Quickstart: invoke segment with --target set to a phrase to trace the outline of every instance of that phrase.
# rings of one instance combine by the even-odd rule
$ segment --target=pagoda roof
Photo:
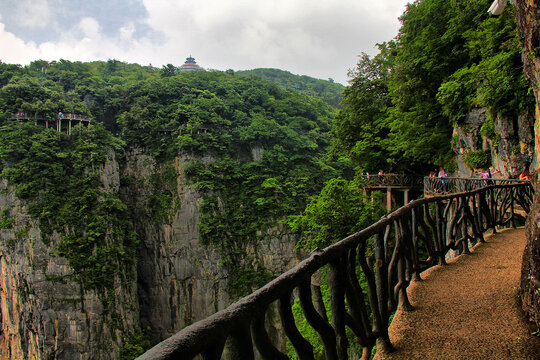
[[[190,55],[191,56],[187,57],[185,63],[179,67],[179,70],[183,71],[190,70],[203,70],[196,62],[194,58]]]

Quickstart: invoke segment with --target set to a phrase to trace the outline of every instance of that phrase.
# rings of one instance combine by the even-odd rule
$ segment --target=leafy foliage
[[[402,26],[395,40],[380,45],[380,53],[371,59],[364,54],[360,59],[356,70],[351,73],[350,85],[344,93],[344,108],[337,116],[333,128],[334,141],[333,152],[339,156],[348,156],[358,171],[375,171],[379,169],[418,171],[424,173],[435,165],[454,167],[451,146],[452,127],[461,125],[470,110],[476,107],[486,107],[493,118],[503,115],[516,117],[532,107],[533,101],[523,74],[513,9],[510,5],[500,17],[489,17],[485,10],[489,5],[489,1],[468,0],[464,1],[424,0],[410,3],[401,18]]]
[[[509,8],[500,17],[486,19],[477,28],[468,30],[464,35],[471,60],[471,64],[460,69],[450,76],[447,81],[442,83],[437,96],[439,101],[443,106],[443,111],[455,124],[459,124],[472,107],[484,107],[489,109],[494,116],[501,115],[517,116],[532,105],[532,96],[528,92],[529,85],[524,77],[521,60],[521,49],[517,34],[514,14]]]
[[[336,83],[331,79],[325,80],[317,79],[304,75],[295,75],[287,71],[276,69],[260,68],[258,69],[239,71],[234,72],[235,75],[243,77],[258,77],[272,82],[283,88],[297,91],[305,95],[320,97],[329,104],[335,107],[339,107],[342,99],[342,93],[345,87],[342,84]]]
[[[100,220],[106,210],[100,210],[106,203],[108,211],[124,213],[122,205],[99,191],[99,168],[106,159],[101,150],[113,147],[142,148],[161,162],[147,181],[151,192],[147,202],[152,217],[157,223],[170,222],[170,217],[180,205],[176,185],[176,170],[168,164],[179,154],[188,155],[195,160],[186,170],[204,196],[201,211],[200,231],[203,243],[220,248],[224,255],[224,264],[231,271],[232,287],[240,294],[270,278],[268,272],[250,256],[246,258],[246,246],[254,247],[261,238],[279,230],[276,224],[291,214],[299,213],[306,204],[306,199],[320,189],[323,182],[338,173],[325,162],[325,152],[330,140],[328,134],[335,109],[320,98],[305,96],[305,92],[287,90],[258,77],[243,77],[215,71],[191,73],[177,73],[173,65],[158,69],[115,61],[85,63],[62,61],[50,63],[39,60],[25,67],[0,67],[6,82],[0,93],[0,110],[4,116],[0,123],[10,128],[2,134],[9,148],[3,148],[7,176],[18,186],[18,194],[26,199],[47,199],[43,202],[36,201],[33,214],[43,220],[42,228],[45,235],[65,231],[63,222],[45,221],[67,202],[92,210],[97,219],[88,222],[88,227],[65,234],[65,245],[59,246],[59,255],[72,257],[74,266],[90,287],[99,283],[99,275],[94,283],[87,282],[92,275],[84,261],[99,262],[92,256],[83,257],[94,251],[90,243],[98,243],[105,233],[103,226],[118,226]],[[41,118],[54,119],[58,112],[86,114],[105,127],[95,127],[107,141],[88,139],[79,145],[91,156],[70,152],[74,141],[83,141],[88,135],[85,129],[74,138],[27,124],[23,127],[33,134],[21,135],[19,126],[6,120],[8,114],[20,111]],[[28,165],[38,181],[27,183],[22,167]],[[24,151],[38,147],[40,156],[32,158],[42,164],[32,163]],[[61,176],[68,183],[73,182],[74,189],[68,191],[65,184],[57,185]],[[63,221],[77,221],[81,219],[66,217]]]
[[[1,176],[8,179],[15,187],[15,196],[28,201],[28,213],[35,218],[39,219],[42,238],[47,243],[55,232],[62,237],[57,245],[58,255],[66,257],[74,272],[75,279],[86,289],[96,288],[103,291],[114,288],[115,274],[122,274],[127,280],[132,274],[136,245],[136,241],[127,212],[127,207],[116,194],[104,191],[100,178],[100,169],[108,158],[108,152],[123,148],[123,143],[109,134],[103,127],[78,128],[71,137],[50,129],[45,130],[30,124],[22,126],[11,123],[1,126],[0,137],[0,160],[3,168]]]
[[[353,181],[350,182],[340,178],[334,178],[327,182],[320,194],[312,198],[305,211],[304,215],[293,216],[289,223],[293,231],[302,231],[302,237],[298,245],[312,250],[317,247],[324,248],[347,236],[364,228],[376,221],[382,214],[381,207],[365,199],[357,182]]]
[[[477,150],[475,151],[471,151],[466,154],[464,158],[465,164],[471,169],[475,169],[488,168],[491,164],[491,152],[488,150]]]
[[[141,355],[147,350],[151,347],[150,341],[148,339],[138,327],[133,333],[129,334],[130,335],[128,339],[120,350],[119,360],[131,360],[136,358]]]
[[[384,55],[384,48],[381,47],[382,52],[372,59],[366,54],[362,55],[355,70],[350,72],[351,79],[350,86],[345,89],[343,105],[346,107],[337,114],[332,127],[332,154],[336,156],[342,154],[350,159],[359,172],[367,171],[375,172],[382,168],[387,168],[390,157],[388,138],[390,130],[387,118],[387,109],[391,104],[388,92],[388,77],[390,73],[390,65]]]

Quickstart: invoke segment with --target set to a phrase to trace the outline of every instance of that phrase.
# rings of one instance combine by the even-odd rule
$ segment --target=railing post
[[[244,322],[240,323],[231,331],[229,344],[230,356],[230,360],[254,360],[253,343],[249,325],[245,319]]]
[[[442,228],[441,218],[440,207],[439,202],[435,202],[435,231],[436,235],[435,240],[439,257],[439,265],[446,265],[445,254],[445,248],[443,245],[443,236],[444,236]]]
[[[287,356],[279,351],[272,343],[269,337],[265,327],[265,312],[263,311],[260,316],[256,316],[252,323],[251,329],[252,327],[253,338],[256,346],[261,356],[265,360],[288,360]]]
[[[330,288],[330,300],[333,325],[336,335],[337,350],[338,358],[341,360],[348,360],[347,350],[349,346],[345,330],[345,291],[344,287],[345,273],[343,269],[344,262],[338,259],[330,263],[328,267],[328,277]]]
[[[511,189],[511,220],[512,228],[516,229],[515,218],[515,214],[514,197],[514,193],[517,192],[517,189],[513,189],[515,188]]]
[[[325,321],[323,319],[318,313],[313,306],[312,299],[310,281],[308,280],[301,283],[299,287],[300,302],[303,310],[304,315],[307,321],[312,328],[319,333],[324,347],[326,358],[328,360],[339,360],[336,350],[336,336],[333,327]]]
[[[412,279],[415,281],[422,281],[420,274],[420,270],[418,252],[418,242],[419,238],[417,233],[418,229],[417,216],[416,217],[417,208],[411,208],[411,238],[413,247],[412,251],[413,257],[413,272]]]
[[[469,230],[467,224],[468,217],[467,214],[467,209],[469,208],[469,204],[467,196],[463,196],[462,198],[461,196],[461,215],[462,219],[461,228],[461,237],[465,238],[464,239],[463,242],[463,252],[466,254],[470,254],[469,243]]]
[[[376,282],[377,304],[372,304],[378,306],[381,322],[379,329],[378,328],[380,336],[377,342],[377,346],[383,349],[384,352],[392,352],[395,350],[390,340],[388,333],[388,323],[390,315],[388,309],[388,271],[385,251],[384,238],[382,232],[377,232],[374,237],[374,246],[376,273]]]
[[[287,295],[281,297],[279,301],[279,308],[280,316],[284,331],[286,335],[295,349],[300,360],[314,360],[313,347],[301,334],[296,326],[291,307],[291,301],[292,293],[289,292]]]
[[[201,355],[203,360],[218,360],[222,358],[222,355],[225,343],[225,340],[221,341],[220,340],[216,340],[213,345],[209,346],[203,351]]]
[[[367,309],[363,290],[360,285],[356,274],[357,268],[357,257],[363,256],[358,248],[358,255],[355,248],[349,250],[347,256],[346,283],[345,292],[350,314],[346,318],[348,325],[359,339],[359,343],[363,348],[363,353],[362,360],[368,360],[369,357],[365,358],[366,354],[371,354],[372,349],[375,344],[375,337],[374,333],[377,333],[381,323],[378,308],[374,312],[372,306],[373,320],[373,325],[370,321]],[[371,299],[369,304],[372,305]]]
[[[387,210],[389,213],[392,209],[392,193],[391,188],[389,185],[387,188]]]

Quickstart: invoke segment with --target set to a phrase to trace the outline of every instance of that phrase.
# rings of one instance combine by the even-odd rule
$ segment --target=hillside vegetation
[[[296,75],[284,70],[267,68],[257,68],[259,69],[236,71],[235,75],[243,77],[259,77],[272,82],[283,88],[294,90],[307,95],[322,97],[321,98],[334,107],[341,107],[342,95],[345,86],[339,83],[335,83],[332,79],[324,80],[313,78],[306,75]]]
[[[461,1],[425,0],[412,2],[401,17],[402,27],[394,40],[379,45],[379,53],[373,57],[362,54],[350,84],[344,94],[344,109],[338,114],[332,130],[334,154],[344,154],[352,159],[359,171],[395,170],[416,171],[426,174],[436,165],[455,169],[455,155],[451,151],[452,128],[462,126],[467,113],[476,108],[487,108],[491,129],[486,125],[486,135],[494,141],[493,120],[502,115],[514,119],[532,109],[533,98],[523,74],[519,41],[516,30],[513,6],[508,6],[500,17],[490,17],[486,11],[491,2],[471,0]]]
[[[130,234],[126,205],[117,194],[104,202],[98,171],[112,150],[121,162],[125,150],[141,148],[164,164],[181,155],[189,156],[191,162],[185,167],[190,179],[204,196],[200,228],[201,242],[221,248],[235,279],[244,279],[232,285],[232,292],[242,292],[254,282],[260,284],[269,278],[264,268],[237,266],[245,257],[244,248],[289,215],[298,213],[305,207],[307,199],[321,188],[325,181],[338,173],[324,159],[329,140],[328,134],[335,109],[319,98],[283,89],[272,83],[256,77],[245,78],[215,71],[164,75],[162,70],[114,61],[83,63],[62,61],[50,63],[36,61],[25,67],[0,63],[2,86],[0,97],[0,167],[3,177],[16,187],[18,196],[30,202],[30,213],[40,220],[45,236],[55,231],[62,235],[58,253],[67,257],[84,286],[111,287],[107,281],[100,281],[91,274],[122,268],[126,256],[132,259],[137,244],[131,237],[108,240],[107,226],[126,234]],[[74,136],[35,126],[31,120],[23,126],[8,115],[22,111],[35,117],[54,120],[59,112],[88,115],[95,119],[90,129],[73,130]],[[175,170],[155,175],[156,189],[162,189],[149,199],[155,215],[164,220],[177,203],[172,188],[159,183],[176,178]],[[114,223],[99,222],[103,216],[122,219],[123,230]],[[111,257],[110,261],[99,255],[101,250]],[[67,214],[86,214],[76,219]],[[86,256],[96,250],[98,255],[90,257]]]
[[[87,201],[97,201],[99,193],[73,194],[73,198],[54,195],[67,175],[77,177],[84,164],[98,166],[106,160],[105,149],[116,150],[120,156],[126,149],[140,147],[161,161],[167,161],[181,154],[189,154],[193,160],[186,170],[205,198],[202,208],[203,219],[200,225],[203,242],[226,249],[233,270],[243,252],[228,251],[242,243],[253,241],[278,221],[301,212],[309,200],[331,177],[350,176],[349,163],[359,171],[375,171],[379,168],[394,170],[424,170],[438,164],[452,167],[451,133],[471,108],[485,106],[494,117],[501,113],[517,115],[531,107],[532,99],[521,71],[520,53],[511,6],[499,18],[489,18],[485,11],[487,1],[450,2],[438,0],[425,0],[410,4],[401,19],[403,24],[396,39],[380,45],[377,56],[362,55],[344,94],[344,107],[332,122],[336,109],[320,98],[304,94],[317,94],[336,105],[341,85],[273,69],[259,69],[231,74],[218,71],[172,74],[166,70],[115,61],[83,63],[62,60],[50,63],[38,60],[25,67],[0,63],[0,145],[2,175],[16,185],[20,196],[36,203],[35,216],[52,229],[63,232],[65,241],[74,241],[90,231],[76,226],[68,230],[50,215],[67,206],[88,210]],[[95,129],[70,137],[48,130],[39,130],[8,120],[8,114],[21,112],[54,119],[59,111],[92,116]],[[153,199],[157,214],[174,205],[174,194],[164,193]],[[132,253],[133,241],[129,239],[126,251]],[[96,179],[88,180],[89,188],[97,186]],[[51,186],[36,180],[45,177]],[[325,155],[331,142],[330,159]],[[81,195],[85,199],[72,204]]]

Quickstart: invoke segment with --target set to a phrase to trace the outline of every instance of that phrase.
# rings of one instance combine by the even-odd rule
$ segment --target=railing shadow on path
[[[265,323],[270,306],[277,306],[284,335],[294,348],[299,359],[315,359],[313,345],[299,332],[292,309],[293,300],[298,297],[303,314],[309,324],[318,334],[323,345],[326,359],[369,359],[374,346],[382,347],[385,352],[394,350],[387,333],[391,315],[399,306],[404,310],[412,309],[406,289],[413,280],[421,280],[420,272],[433,265],[446,263],[447,256],[452,253],[468,253],[471,246],[484,241],[484,232],[490,229],[495,232],[498,227],[516,226],[516,207],[528,214],[534,195],[532,184],[528,183],[493,185],[470,191],[415,200],[384,217],[374,224],[322,250],[316,249],[303,261],[271,282],[223,310],[184,329],[150,349],[137,359],[191,359],[199,355],[204,359],[221,359],[227,342],[227,356],[233,359],[255,359],[255,351],[264,359],[288,359],[287,355],[271,340]],[[330,290],[330,301],[326,303],[322,300],[316,279],[321,271],[326,271]],[[357,356],[352,353],[347,328],[351,330],[362,349]],[[328,321],[324,312],[328,306],[332,318]]]

